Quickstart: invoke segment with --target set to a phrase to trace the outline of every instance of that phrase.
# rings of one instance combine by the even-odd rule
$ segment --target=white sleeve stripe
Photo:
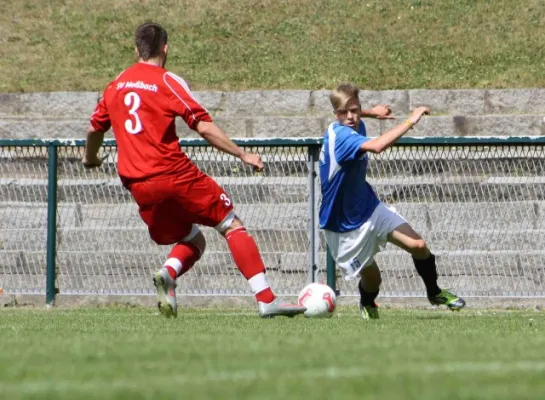
[[[172,78],[178,83],[179,83],[189,97],[197,104],[206,111],[206,109],[199,104],[192,95],[185,81],[174,74],[170,72],[166,72],[163,76],[163,81],[179,100],[184,104],[187,109],[191,111],[193,119],[196,120],[195,114],[192,108],[183,100],[183,96],[176,92],[176,90],[168,83],[166,79],[167,75]]]
[[[197,104],[207,112],[208,112],[199,102],[193,95],[187,84],[187,82],[183,79],[175,74],[171,72],[167,72],[167,74],[180,84],[185,90],[187,95]]]
[[[168,73],[168,72],[163,75],[163,80],[166,85],[174,94],[184,105],[187,109],[191,111],[193,119],[196,120],[196,119],[195,115],[193,111],[183,99],[174,89],[171,85],[167,82],[166,77]]]
[[[340,171],[341,167],[338,163],[335,157],[335,148],[336,134],[333,128],[334,123],[331,123],[328,129],[328,141],[329,165],[328,182]]]

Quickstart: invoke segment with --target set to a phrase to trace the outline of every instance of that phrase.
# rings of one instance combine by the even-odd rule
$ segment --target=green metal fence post
[[[49,143],[48,148],[48,194],[47,192],[48,208],[47,235],[47,261],[46,284],[46,307],[54,306],[55,298],[57,293],[56,282],[56,251],[57,217],[57,147],[54,143]]]
[[[328,246],[327,248],[327,258],[326,263],[327,281],[327,285],[333,289],[333,290],[336,294],[340,294],[338,290],[336,288],[336,267],[335,262]]]
[[[316,282],[316,276],[319,245],[319,230],[317,222],[318,211],[317,204],[318,206],[317,179],[317,169],[316,169],[319,157],[320,147],[315,145],[309,145],[307,152],[309,173],[308,177],[309,181],[309,229],[308,233],[309,241],[309,282]]]

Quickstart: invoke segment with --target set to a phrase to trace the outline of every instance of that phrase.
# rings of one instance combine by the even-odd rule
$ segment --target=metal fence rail
[[[463,296],[543,297],[545,249],[545,138],[519,137],[495,138],[404,138],[383,154],[371,157],[368,178],[382,200],[395,206],[426,240],[437,257],[441,286],[454,288]],[[170,247],[156,246],[148,237],[145,225],[140,221],[135,203],[117,178],[115,141],[106,141],[103,150],[104,166],[87,172],[80,164],[84,141],[0,140],[0,285],[6,293],[45,293],[49,304],[58,292],[65,294],[152,294],[151,273],[162,264]],[[319,203],[318,161],[321,139],[272,139],[267,140],[238,140],[238,144],[261,154],[266,164],[265,172],[257,174],[234,158],[218,152],[200,140],[182,140],[180,145],[202,170],[216,179],[233,198],[237,211],[255,238],[262,253],[273,288],[281,295],[297,294],[307,281],[318,280],[335,284],[342,294],[356,294],[355,283],[337,279],[331,262],[326,275],[327,258],[324,239],[317,226],[317,214]],[[187,295],[250,295],[248,285],[236,269],[222,237],[211,229],[204,229],[208,242],[207,252],[192,271],[179,280],[180,293]],[[415,272],[410,256],[390,245],[376,258],[384,273],[383,296],[422,296],[423,287]]]

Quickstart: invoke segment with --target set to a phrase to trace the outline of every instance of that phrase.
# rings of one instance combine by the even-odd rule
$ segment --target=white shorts
[[[341,233],[325,230],[325,238],[332,255],[336,262],[343,272],[345,280],[349,280],[357,277],[362,269],[370,265],[374,262],[374,256],[386,246],[388,233],[389,234],[399,226],[407,222],[394,208],[381,202],[376,208],[369,219],[362,226],[355,230]]]

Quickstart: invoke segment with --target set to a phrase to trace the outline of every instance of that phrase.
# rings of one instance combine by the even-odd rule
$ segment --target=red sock
[[[176,280],[177,276],[177,272],[176,271],[172,266],[166,265],[163,267],[166,268],[169,274],[172,278],[172,279]]]
[[[174,246],[169,255],[169,259],[165,263],[164,267],[168,270],[170,276],[174,279],[184,274],[192,268],[196,261],[200,258],[201,254],[199,248],[191,243],[180,242]]]
[[[261,258],[257,245],[252,237],[249,235],[243,226],[232,231],[225,235],[227,242],[236,265],[242,274],[248,281],[256,297],[257,301],[268,303],[272,302],[276,298],[268,284],[265,274],[265,267]]]

